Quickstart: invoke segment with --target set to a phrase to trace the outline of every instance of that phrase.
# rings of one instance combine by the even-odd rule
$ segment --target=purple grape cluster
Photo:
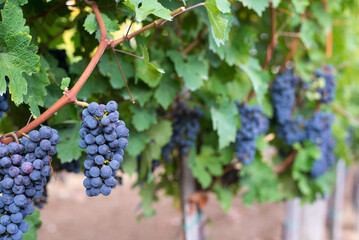
[[[321,154],[320,158],[314,161],[311,171],[311,175],[314,177],[318,177],[322,175],[327,172],[330,167],[334,164],[336,159],[333,151],[335,146],[335,142],[331,130],[331,126],[334,119],[334,116],[331,114],[319,111],[313,115],[312,119],[308,121],[306,129],[306,139],[307,139],[313,142],[319,147]]]
[[[272,99],[272,104],[274,108],[274,115],[277,122],[281,124],[285,124],[286,122],[291,121],[292,109],[295,103],[295,95],[296,87],[300,81],[300,78],[294,75],[293,71],[288,71],[278,76],[273,83],[270,90]]]
[[[112,189],[117,185],[116,176],[120,165],[123,161],[124,150],[128,144],[129,131],[126,127],[125,122],[119,119],[119,113],[117,110],[118,106],[115,101],[109,101],[106,105],[93,102],[89,104],[88,108],[83,110],[82,115],[83,122],[79,134],[82,139],[79,141],[79,147],[87,149],[87,159],[84,163],[84,173],[86,177],[83,183],[86,189],[86,194],[91,197],[101,194],[106,196],[110,194]]]
[[[173,129],[172,134],[170,141],[162,150],[162,155],[167,163],[171,161],[171,153],[176,146],[180,147],[179,148],[179,154],[183,155],[187,154],[190,148],[195,146],[195,142],[197,138],[197,134],[200,128],[199,120],[203,116],[203,112],[199,108],[195,107],[193,110],[189,108],[183,103],[179,103],[174,109],[172,129]]]
[[[314,73],[317,78],[321,78],[324,79],[325,83],[325,86],[322,88],[318,88],[317,90],[321,95],[320,103],[329,103],[333,101],[335,97],[335,91],[336,87],[334,74],[333,73],[333,68],[329,66],[326,67],[325,68],[326,72],[324,72],[321,70],[315,70],[315,72]]]
[[[279,124],[276,129],[277,131],[278,137],[282,139],[287,145],[292,145],[296,142],[301,142],[305,139],[306,135],[306,124],[302,117],[298,116],[296,119],[289,121],[284,122],[283,124]]]
[[[28,136],[23,136],[20,143],[0,144],[0,191],[2,195],[0,197],[0,213],[3,215],[0,219],[0,239],[22,239],[23,235],[30,227],[24,220],[26,216],[34,212],[34,207],[31,200],[42,197],[42,191],[47,182],[47,178],[51,175],[52,171],[49,165],[52,160],[52,156],[57,152],[56,146],[60,139],[56,130],[46,126],[42,126],[39,131],[35,130],[31,131]]]
[[[237,133],[236,142],[235,147],[236,145],[236,152],[237,156],[241,162],[245,165],[249,165],[254,159],[256,151],[256,140],[258,135],[266,133],[268,129],[269,125],[269,120],[264,114],[259,106],[240,105],[238,108],[239,113],[241,122],[241,128]]]
[[[272,97],[272,104],[274,108],[274,117],[278,124],[277,128],[276,128],[278,136],[283,140],[286,145],[292,145],[296,142],[300,142],[304,140],[305,136],[305,122],[301,116],[295,119],[292,119],[292,110],[294,106],[295,102],[295,97],[296,89],[301,80],[299,77],[295,76],[291,70],[287,70],[286,72],[278,76],[275,80],[270,90]]]

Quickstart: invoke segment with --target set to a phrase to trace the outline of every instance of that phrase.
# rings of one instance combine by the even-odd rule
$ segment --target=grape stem
[[[47,120],[59,110],[66,105],[72,103],[77,102],[76,97],[78,93],[81,89],[97,65],[104,52],[108,48],[113,48],[122,43],[128,41],[134,37],[150,29],[158,26],[166,20],[164,19],[159,19],[130,34],[116,40],[112,40],[107,37],[107,31],[103,20],[96,2],[92,2],[85,0],[85,1],[92,9],[95,16],[100,29],[101,36],[99,45],[94,55],[82,74],[73,87],[54,104],[38,117],[22,128],[19,131],[23,133],[27,133],[35,128]],[[177,16],[178,14],[197,7],[205,5],[201,3],[186,9],[182,7],[171,12],[171,16]],[[0,139],[0,142],[7,144],[15,140],[11,137],[6,137],[2,136]],[[17,136],[21,136],[21,134],[17,133]]]
[[[77,101],[73,102],[73,104],[86,108],[87,108],[89,104],[87,102],[79,101],[75,100]]]

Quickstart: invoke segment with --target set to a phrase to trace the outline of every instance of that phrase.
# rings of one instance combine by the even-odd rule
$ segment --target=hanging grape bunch
[[[26,216],[34,213],[34,207],[31,202],[42,197],[44,187],[47,183],[47,179],[52,173],[51,165],[52,157],[57,151],[56,145],[59,143],[60,139],[57,131],[47,126],[42,126],[39,131],[35,130],[31,131],[28,136],[23,136],[20,143],[12,142],[8,144],[0,144],[0,175],[1,183],[0,212],[2,216],[0,219],[0,235],[1,239],[22,239],[24,233],[28,230],[29,226],[24,220]]]
[[[177,146],[179,147],[179,151],[182,156],[188,153],[188,148],[194,147],[197,138],[197,134],[200,128],[199,120],[203,116],[203,112],[199,109],[197,107],[192,110],[188,108],[185,104],[179,103],[174,109],[174,115],[173,113],[174,120],[172,126],[173,130],[172,135],[170,141],[162,150],[162,155],[166,162],[170,162],[171,158],[170,155],[173,149]]]
[[[87,159],[84,163],[84,173],[86,177],[83,183],[86,189],[87,196],[98,196],[100,193],[106,196],[111,193],[111,189],[115,187],[117,183],[116,179],[117,171],[123,161],[124,150],[128,144],[129,131],[122,120],[119,120],[119,113],[117,110],[118,106],[115,101],[109,101],[106,105],[93,102],[88,105],[88,108],[83,110],[82,115],[83,122],[79,132],[81,139],[78,145],[82,148],[87,149]]]
[[[237,156],[242,163],[246,165],[250,164],[254,159],[256,151],[256,140],[259,134],[265,134],[267,131],[269,126],[269,122],[267,117],[263,113],[259,106],[253,106],[243,105],[238,107],[238,109],[241,121],[241,129],[237,132],[236,143],[236,152]]]

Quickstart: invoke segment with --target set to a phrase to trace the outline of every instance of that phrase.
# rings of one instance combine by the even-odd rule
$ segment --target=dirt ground
[[[58,182],[52,181],[49,186],[49,201],[41,212],[42,227],[39,231],[38,240],[62,240],[66,239],[73,240],[112,240],[116,239],[125,240],[179,240],[183,239],[181,228],[181,215],[175,208],[172,198],[161,196],[161,200],[153,205],[157,213],[154,217],[136,222],[136,210],[141,199],[138,194],[138,189],[130,189],[133,179],[125,178],[123,186],[115,188],[111,195],[106,197],[101,196],[93,198],[88,198],[82,185],[83,175],[60,173]],[[209,203],[204,210],[207,217],[206,234],[208,240],[222,239],[231,240],[280,240],[283,229],[282,225],[285,213],[283,203],[256,205],[250,208],[244,207],[239,197],[234,199],[232,207],[228,213],[223,212],[214,195],[210,195]],[[359,234],[355,229],[356,220],[353,208],[350,204],[349,188],[352,184],[352,177],[348,184],[343,225],[343,240],[359,240]],[[330,239],[326,236],[324,240]]]

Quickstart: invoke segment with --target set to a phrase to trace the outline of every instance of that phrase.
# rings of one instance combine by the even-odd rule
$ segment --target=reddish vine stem
[[[126,33],[125,37],[127,37],[132,26],[136,16],[136,14],[134,14],[133,19],[132,17],[131,23]]]
[[[126,54],[134,57],[139,59],[143,59],[144,58],[139,56],[125,51],[117,49],[113,49],[114,51]]]
[[[298,47],[299,42],[300,38],[294,38],[292,42],[290,51],[289,52],[285,58],[285,59],[282,64],[281,67],[281,72],[284,72],[286,68],[286,63],[293,58],[295,54]]]
[[[132,100],[132,103],[135,104],[135,101],[131,93],[129,88],[125,77],[121,67],[115,51],[115,49],[112,49],[118,66],[121,73],[122,77],[124,81],[128,92]]]
[[[272,2],[269,2],[269,5],[271,13],[271,41],[267,48],[267,53],[266,58],[262,66],[262,69],[267,69],[269,63],[272,57],[274,50],[274,49],[277,44],[276,25],[276,13],[274,8]]]
[[[281,163],[275,166],[273,169],[275,173],[279,174],[286,170],[294,161],[298,153],[298,151],[297,150],[293,150],[291,154]]]
[[[99,45],[94,55],[82,74],[78,80],[73,87],[54,104],[38,117],[22,128],[19,131],[23,133],[27,133],[34,129],[48,119],[59,110],[66,105],[70,103],[75,103],[77,94],[85,83],[98,63],[105,50],[108,48],[113,48],[119,44],[128,41],[134,37],[152,28],[159,26],[159,24],[165,21],[165,19],[159,19],[132,33],[119,39],[113,41],[107,37],[107,33],[105,25],[97,5],[96,2],[90,2],[87,0],[84,1],[91,7],[94,13],[101,32],[101,36]],[[0,142],[8,144],[13,141],[12,137],[6,137],[2,136],[0,139]],[[184,8],[180,8],[171,12],[171,17],[185,10]],[[205,5],[202,3],[189,8],[192,9],[198,6]],[[20,136],[19,132],[17,135]]]

